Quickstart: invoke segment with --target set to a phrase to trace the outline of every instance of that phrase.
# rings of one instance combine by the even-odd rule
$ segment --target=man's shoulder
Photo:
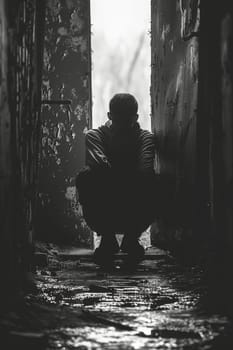
[[[86,140],[96,140],[103,141],[105,139],[109,132],[109,128],[104,125],[97,128],[89,129],[86,133]]]
[[[141,129],[140,127],[139,134],[140,138],[144,138],[142,139],[146,138],[151,139],[155,139],[155,134],[148,130],[144,129]]]
[[[85,134],[87,137],[90,136],[95,136],[100,134],[101,132],[100,128],[91,128],[93,129],[89,129]]]
[[[150,131],[149,130],[140,128],[140,133],[143,134],[148,135],[152,135],[154,134]]]
[[[97,128],[95,128],[89,129],[86,133],[86,135],[98,135],[106,133],[109,131],[109,127],[105,125],[103,125]]]

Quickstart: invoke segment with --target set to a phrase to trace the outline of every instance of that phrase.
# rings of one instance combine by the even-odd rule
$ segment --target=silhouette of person
[[[155,212],[155,178],[154,167],[155,145],[154,135],[149,131],[141,129],[138,120],[138,103],[133,95],[126,93],[120,93],[113,96],[109,105],[108,120],[106,124],[96,129],[89,130],[86,135],[86,167],[82,169],[76,178],[76,185],[79,195],[79,200],[82,206],[84,218],[91,229],[101,236],[101,243],[94,253],[94,259],[95,263],[102,265],[111,263],[119,249],[127,254],[129,261],[137,263],[143,259],[144,249],[139,243],[140,236],[154,220]],[[120,248],[114,234],[124,234]]]

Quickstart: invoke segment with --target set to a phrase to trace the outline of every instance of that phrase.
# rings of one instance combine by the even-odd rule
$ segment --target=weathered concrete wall
[[[39,192],[37,223],[37,231],[40,237],[46,240],[61,241],[69,241],[75,238],[80,245],[90,245],[92,237],[81,216],[81,208],[76,199],[74,180],[76,174],[85,163],[84,136],[91,123],[91,94],[90,33],[90,2],[86,0],[46,0],[46,9],[45,36],[42,94],[43,100],[55,101],[55,104],[47,104],[43,105],[42,122],[42,129]],[[59,104],[58,100],[71,100],[71,106]]]
[[[33,217],[35,211],[37,174],[38,166],[38,151],[39,139],[38,128],[40,112],[40,84],[38,71],[40,54],[39,46],[40,34],[37,29],[42,8],[42,1],[38,10],[37,2],[33,0],[15,1],[6,1],[0,0],[0,47],[0,107],[1,111],[0,126],[0,205],[1,218],[0,222],[1,258],[0,267],[4,269],[1,274],[2,279],[1,292],[5,288],[13,293],[16,289],[17,282],[22,282],[21,276],[30,269],[30,257],[32,253]]]
[[[233,249],[233,224],[232,226],[233,212],[232,202],[233,194],[232,188],[233,178],[232,176],[233,172],[233,111],[232,104],[233,92],[232,88],[233,78],[233,27],[232,23],[233,17],[233,9],[225,0],[220,9],[216,6],[213,7],[213,19],[208,28],[203,23],[202,54],[203,60],[206,65],[203,74],[203,80],[205,79],[201,86],[200,107],[207,105],[206,111],[209,116],[209,142],[210,154],[209,171],[211,180],[210,183],[210,194],[211,216],[213,228],[213,236],[217,241],[217,245],[223,249],[228,248]],[[203,20],[207,17],[207,5],[202,4]],[[211,36],[211,39],[207,39],[207,35]],[[206,47],[204,47],[204,38],[205,42]],[[212,26],[212,31],[209,30]]]
[[[202,146],[198,150],[199,165],[198,180],[201,189],[199,196],[202,200],[201,193],[204,193],[204,197],[209,196],[209,238],[208,243],[212,250],[209,260],[209,277],[210,293],[214,305],[221,308],[225,307],[227,312],[233,313],[232,293],[233,289],[232,267],[233,263],[233,231],[232,227],[233,211],[232,200],[233,196],[232,185],[233,147],[233,111],[232,107],[233,95],[232,87],[233,79],[233,6],[229,1],[224,0],[219,4],[208,0],[201,2],[200,66],[199,85],[199,100],[198,109],[199,113],[198,138]],[[200,217],[205,219],[204,210],[200,210]]]
[[[166,228],[159,227],[161,235],[154,238],[164,240],[172,245],[182,241],[187,236],[187,231],[192,234],[190,230],[193,223],[193,209],[196,187],[196,134],[198,83],[198,53],[199,9],[199,1],[183,1],[157,0],[152,2],[152,88],[151,92],[152,104],[152,128],[157,136],[159,148],[159,158],[157,170],[162,175],[168,199],[165,203]]]
[[[13,257],[14,252],[13,249],[12,220],[12,214],[13,206],[12,199],[8,196],[11,192],[11,184],[10,177],[12,172],[11,169],[11,156],[10,139],[11,121],[8,102],[7,79],[8,64],[7,57],[8,59],[7,50],[7,34],[8,26],[5,6],[5,2],[2,0],[0,2],[0,213],[1,211],[0,220],[0,261],[2,281],[9,286],[10,282],[8,274],[15,276],[14,266]],[[6,260],[8,265],[8,271],[5,271],[5,264]]]
[[[214,267],[219,266],[218,261],[222,262],[219,270],[217,279],[213,268],[213,276],[215,277],[215,283],[213,287],[215,292],[215,299],[218,299],[218,293],[222,289],[217,281],[222,281],[226,291],[224,297],[226,310],[233,315],[233,305],[232,301],[233,285],[233,276],[232,272],[233,266],[233,180],[233,6],[226,1],[224,4],[223,11],[220,18],[220,64],[216,67],[220,75],[221,99],[220,105],[221,109],[220,114],[214,116],[218,119],[220,118],[221,127],[219,131],[219,124],[215,125],[216,131],[219,135],[218,142],[216,142],[213,151],[213,159],[215,159],[220,147],[220,158],[223,162],[215,164],[215,171],[213,175],[214,183],[213,189],[218,193],[216,200],[218,203],[214,214],[216,219],[215,228],[217,236],[221,236],[222,241],[220,253]],[[219,240],[218,238],[216,246],[219,247]]]
[[[215,306],[220,305],[233,313],[232,301],[233,281],[232,277],[233,223],[232,190],[233,154],[233,7],[228,0],[224,0],[219,3],[210,0],[200,1],[193,0],[181,1],[158,0],[152,2],[152,112],[153,128],[158,138],[159,157],[157,170],[164,182],[163,191],[170,193],[170,198],[165,198],[165,214],[153,232],[154,241],[174,250],[187,261],[201,260],[207,267],[211,295]]]
[[[221,45],[220,49],[221,61],[221,67],[222,75],[221,80],[222,104],[221,113],[223,137],[221,138],[222,143],[223,169],[223,187],[224,207],[226,223],[226,227],[225,225],[227,241],[230,245],[231,249],[233,248],[233,10],[226,9],[228,10],[223,13],[221,20]]]

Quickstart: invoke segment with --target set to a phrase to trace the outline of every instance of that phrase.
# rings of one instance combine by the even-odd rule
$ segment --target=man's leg
[[[112,260],[114,255],[120,250],[115,236],[115,224],[113,214],[113,200],[111,190],[112,181],[111,180],[111,170],[103,168],[95,169],[86,168],[78,174],[76,181],[76,185],[79,195],[79,199],[83,209],[83,215],[89,227],[99,235],[101,235],[101,242],[99,247],[95,250],[94,257],[94,261],[98,264],[103,265],[106,261],[106,264]]]
[[[122,251],[128,254],[131,261],[136,263],[143,259],[145,253],[144,248],[140,245],[139,240],[140,236],[153,222],[155,218],[156,210],[156,178],[154,174],[138,174],[134,179],[129,186],[129,190],[127,193],[128,197],[128,201],[126,201],[128,209],[127,212],[127,219],[124,223],[124,236],[121,247]]]

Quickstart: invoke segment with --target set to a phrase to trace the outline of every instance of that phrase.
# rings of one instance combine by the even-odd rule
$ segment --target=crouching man
[[[86,135],[86,166],[78,175],[76,179],[76,185],[79,195],[79,199],[83,209],[84,218],[91,229],[101,236],[101,243],[94,253],[94,261],[100,265],[107,265],[113,262],[115,254],[120,250],[128,255],[129,263],[138,263],[144,257],[144,249],[139,243],[140,236],[154,220],[155,212],[155,183],[154,162],[155,148],[154,135],[148,131],[141,129],[138,121],[138,104],[134,96],[124,93],[114,95],[110,102],[107,123],[97,129],[89,130]],[[120,248],[114,234],[124,234]]]

